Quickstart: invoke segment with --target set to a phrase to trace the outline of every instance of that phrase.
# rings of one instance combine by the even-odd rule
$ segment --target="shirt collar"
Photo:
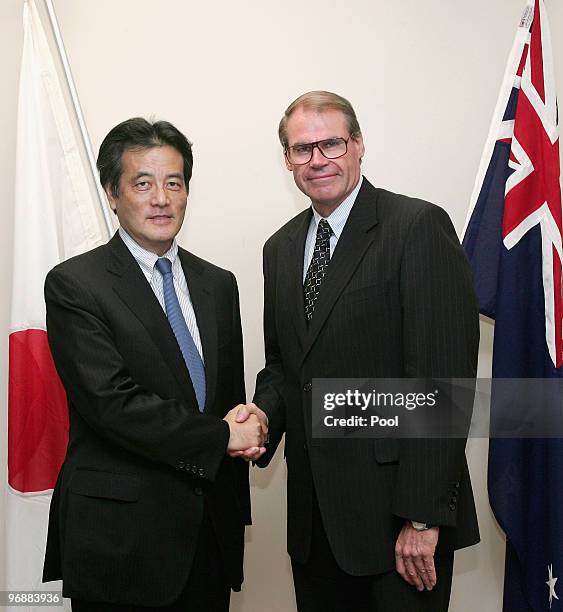
[[[170,260],[173,268],[177,258],[178,250],[178,246],[175,238],[169,250],[161,256],[158,255],[141,247],[122,227],[119,227],[119,235],[141,268],[146,277],[151,280],[155,264],[159,257],[164,257]]]
[[[353,190],[333,212],[327,217],[322,217],[312,205],[313,217],[316,228],[320,220],[324,218],[329,224],[333,234],[338,240],[344,227],[362,184],[363,180],[363,176],[361,174],[357,184]]]

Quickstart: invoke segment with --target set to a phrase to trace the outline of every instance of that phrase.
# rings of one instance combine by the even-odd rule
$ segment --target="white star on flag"
[[[548,573],[549,579],[546,583],[549,587],[550,590],[549,595],[549,599],[550,609],[552,606],[553,598],[559,599],[555,591],[555,585],[558,579],[558,578],[553,576],[553,572],[552,565],[548,565]]]

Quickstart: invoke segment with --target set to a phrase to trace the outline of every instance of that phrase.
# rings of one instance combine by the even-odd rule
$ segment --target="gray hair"
[[[342,112],[347,120],[348,128],[351,137],[355,139],[361,132],[361,130],[354,109],[348,100],[337,94],[326,91],[319,90],[317,91],[311,91],[303,94],[293,101],[286,109],[280,122],[278,131],[279,139],[285,151],[288,147],[287,126],[288,121],[293,112],[299,107],[317,112],[322,112],[328,110],[336,110]]]

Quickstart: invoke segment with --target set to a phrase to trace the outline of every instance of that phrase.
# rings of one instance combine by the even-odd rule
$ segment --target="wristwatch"
[[[413,521],[411,521],[412,527],[417,531],[424,531],[432,528],[434,526],[423,522]]]

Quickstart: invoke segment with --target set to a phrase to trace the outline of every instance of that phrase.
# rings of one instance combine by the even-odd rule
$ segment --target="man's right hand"
[[[230,435],[227,452],[230,456],[255,460],[262,456],[266,450],[264,446],[267,434],[267,428],[256,414],[250,414],[241,422],[240,417],[237,419],[242,404],[232,409],[223,419],[229,424]]]
[[[236,419],[237,423],[245,422],[249,417],[253,415],[257,416],[261,424],[263,433],[265,437],[264,444],[269,443],[269,421],[267,416],[255,403],[250,403],[246,404],[240,404],[235,408],[238,408]],[[238,457],[248,461],[255,461],[263,455],[265,451],[256,452],[259,449],[253,448],[229,453],[234,457]]]

